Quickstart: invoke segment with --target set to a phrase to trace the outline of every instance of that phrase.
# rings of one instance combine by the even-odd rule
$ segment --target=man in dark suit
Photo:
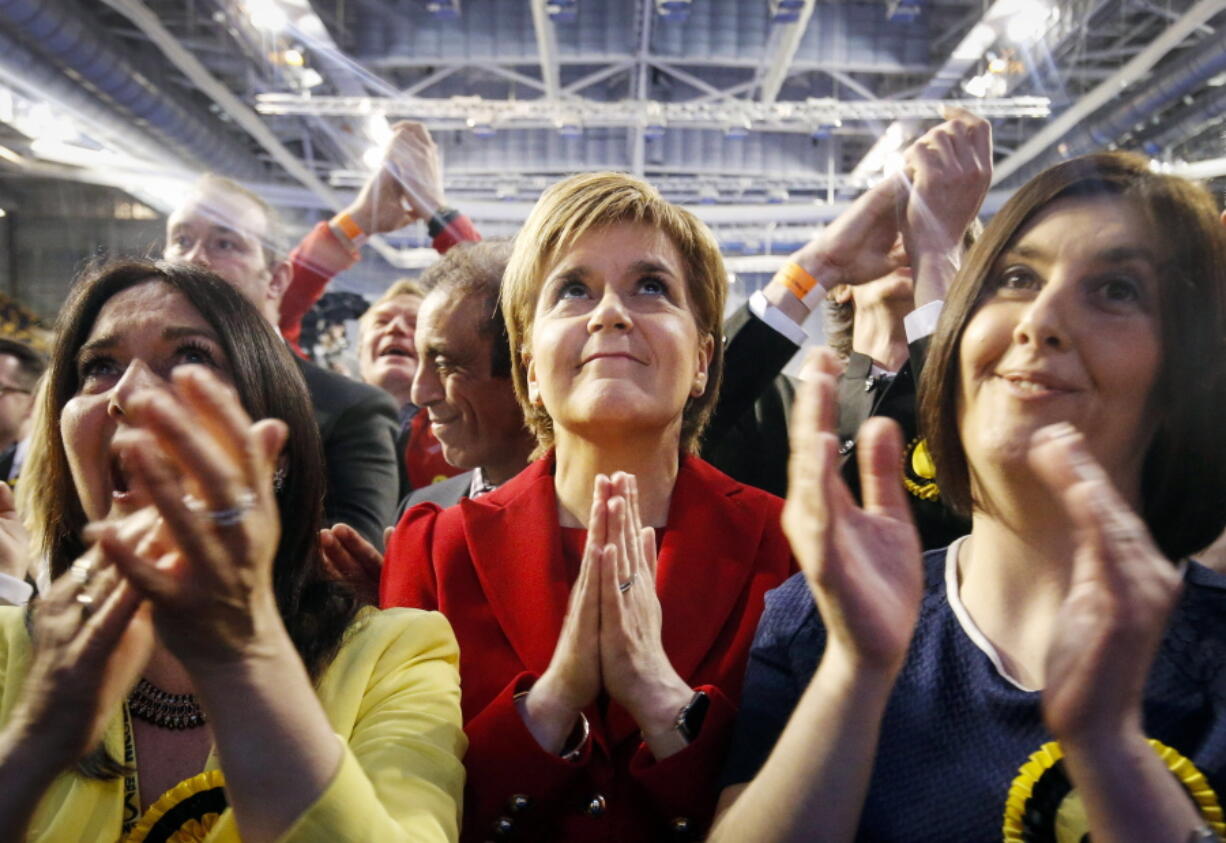
[[[393,523],[399,482],[394,443],[397,431],[396,408],[388,393],[325,370],[295,356],[311,396],[323,442],[327,486],[324,504],[327,524],[347,523],[376,546],[382,546],[383,528]],[[263,199],[229,179],[207,174],[169,217],[165,253],[166,260],[198,264],[212,271],[241,291],[276,327],[281,298],[292,276],[277,215]]]
[[[739,453],[753,452],[752,471],[769,478],[786,477],[786,413],[763,413],[772,398],[771,385],[783,367],[807,339],[801,327],[812,309],[831,296],[826,338],[849,362],[840,383],[838,426],[846,480],[858,494],[858,474],[853,456],[859,425],[871,415],[885,415],[899,422],[906,440],[907,486],[926,547],[939,547],[965,532],[965,525],[941,506],[930,459],[917,431],[916,388],[927,339],[935,327],[946,288],[960,264],[966,230],[972,225],[992,175],[990,126],[969,113],[956,109],[947,120],[924,135],[906,150],[904,174],[883,180],[792,256],[767,287],[758,293],[726,323],[725,383],[730,393],[722,398],[706,437],[718,465],[722,439],[729,430],[746,440]]]

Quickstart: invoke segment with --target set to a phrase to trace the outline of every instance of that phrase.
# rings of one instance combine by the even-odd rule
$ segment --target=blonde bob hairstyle
[[[680,444],[682,452],[695,453],[718,396],[723,367],[722,319],[728,280],[719,248],[710,230],[691,213],[665,200],[654,187],[625,173],[607,172],[572,176],[556,184],[544,192],[516,237],[502,287],[502,306],[510,342],[513,385],[528,426],[539,442],[534,457],[545,453],[554,443],[553,422],[544,407],[529,400],[527,385],[527,362],[538,297],[548,272],[561,255],[589,231],[618,224],[647,225],[662,231],[669,239],[681,258],[693,315],[700,339],[710,337],[714,343],[704,393],[688,401],[683,411]]]

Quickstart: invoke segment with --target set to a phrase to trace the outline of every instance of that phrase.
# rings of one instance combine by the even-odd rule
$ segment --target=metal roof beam
[[[477,67],[493,74],[530,87],[543,92],[548,96],[548,83],[540,81],[506,67],[498,65],[486,65],[482,64]]]
[[[1226,0],[1200,0],[1177,21],[1170,26],[1143,51],[1075,103],[1024,143],[1012,154],[996,165],[993,178],[994,184],[1004,180],[1056,142],[1085,118],[1120,95],[1121,90],[1138,81],[1168,53],[1177,47],[1203,24],[1226,9]]]
[[[658,60],[647,60],[645,63],[676,78],[688,85],[703,92],[709,96],[718,99],[728,99],[727,91],[722,91],[704,80],[697,77],[666,62]]]
[[[799,10],[797,20],[791,23],[776,25],[772,33],[772,38],[779,32],[778,50],[773,60],[765,70],[762,80],[759,101],[765,104],[773,104],[777,98],[797,52],[815,8],[815,0],[804,0],[804,4]]]
[[[557,99],[560,95],[560,76],[558,60],[558,51],[555,28],[546,8],[546,0],[531,0],[531,9],[545,94],[549,99]]]
[[[634,61],[625,61],[610,65],[592,73],[586,75],[562,87],[560,92],[564,95],[576,94],[581,90],[619,73],[632,69],[636,66]]]
[[[875,92],[865,86],[849,74],[837,69],[829,69],[824,72],[831,77],[849,89],[866,99],[873,100],[879,99]]]
[[[436,70],[412,85],[400,91],[400,96],[414,96],[455,73],[465,67],[458,64]]]

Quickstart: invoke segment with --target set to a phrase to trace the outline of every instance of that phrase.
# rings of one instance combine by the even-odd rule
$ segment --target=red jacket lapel
[[[490,494],[461,501],[465,537],[472,563],[492,612],[527,670],[540,674],[548,667],[566,612],[571,584],[562,554],[551,458],[537,461],[503,487]]]
[[[741,602],[742,594],[755,565],[762,534],[764,513],[759,508],[736,505],[741,486],[696,457],[685,457],[682,462],[670,506],[668,526],[659,556],[656,587],[663,607],[663,644],[676,672],[690,682],[735,607]]]

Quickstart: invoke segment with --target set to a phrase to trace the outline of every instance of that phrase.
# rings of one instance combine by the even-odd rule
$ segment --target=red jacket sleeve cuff
[[[687,830],[683,837],[687,839],[700,839],[711,822],[718,795],[719,780],[737,709],[720,690],[713,686],[698,686],[710,699],[710,704],[697,738],[683,750],[661,761],[655,759],[646,743],[641,743],[630,763],[630,773],[643,787],[662,817],[677,830],[682,823]]]
[[[515,694],[529,689],[536,678],[534,674],[524,672],[515,677],[465,728],[470,743],[465,758],[468,785],[465,796],[465,826],[494,833],[493,829],[502,817],[514,813],[511,807],[516,797],[527,797],[527,806],[519,810],[524,820],[531,823],[531,815],[538,811],[555,814],[551,798],[587,766],[592,754],[592,740],[587,741],[578,759],[567,761],[543,749],[529,731],[514,701]]]
[[[465,215],[459,213],[447,226],[442,232],[432,240],[433,248],[441,254],[445,254],[452,247],[461,242],[477,242],[481,240],[481,236],[469,218]]]
[[[282,335],[298,350],[298,344],[301,334],[301,322],[306,314],[322,296],[328,284],[335,275],[347,269],[358,260],[358,256],[350,254],[348,261],[338,266],[326,266],[317,256],[321,247],[328,252],[334,253],[344,249],[332,232],[327,222],[319,222],[293,250],[289,256],[292,272],[292,278],[281,301],[279,323]]]

